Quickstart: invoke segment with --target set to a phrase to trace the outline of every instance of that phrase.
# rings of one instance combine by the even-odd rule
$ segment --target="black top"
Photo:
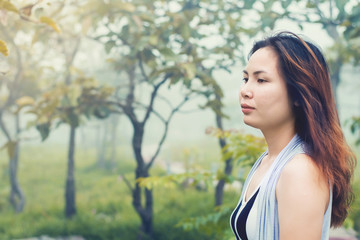
[[[242,203],[242,200],[240,203],[237,207],[233,213],[231,217],[231,225],[232,229],[235,234],[237,240],[248,240],[246,232],[246,222],[250,211],[253,205],[258,193],[260,188],[259,188],[246,204],[237,218],[236,217]]]

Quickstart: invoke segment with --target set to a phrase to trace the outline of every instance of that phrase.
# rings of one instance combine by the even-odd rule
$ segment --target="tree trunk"
[[[330,78],[332,85],[333,93],[335,100],[337,106],[337,88],[340,82],[340,75],[341,69],[343,65],[343,60],[341,54],[339,53],[338,57],[337,57],[335,62],[330,66],[331,73]],[[329,23],[330,24],[324,24],[323,26],[329,36],[333,39],[334,43],[338,43],[340,40],[340,35],[337,29],[337,26]],[[326,21],[327,23],[327,18]]]
[[[226,180],[222,179],[217,183],[215,194],[215,206],[219,206],[222,205],[223,201],[223,195],[225,183],[225,181]],[[230,158],[225,161],[225,167],[224,172],[226,176],[229,176],[231,174],[232,170],[232,158]]]
[[[100,124],[96,126],[96,134],[95,145],[97,152],[97,160],[96,158],[97,163],[95,164],[98,164],[100,160],[99,160],[102,154],[103,154],[102,151],[101,146],[102,148],[101,139],[101,124]]]
[[[145,191],[145,206],[142,206],[141,202],[143,191],[142,193],[141,189],[137,183],[133,192],[133,205],[138,214],[139,214],[141,221],[140,231],[138,235],[138,240],[143,239],[144,236],[150,237],[152,240],[153,234],[153,199],[152,190],[145,188],[144,193]],[[149,176],[147,171],[143,169],[143,170],[137,168],[136,173],[136,179],[140,178],[141,177],[147,177]]]
[[[111,167],[114,168],[116,164],[115,160],[116,158],[116,147],[118,143],[117,140],[117,129],[119,121],[119,117],[115,115],[114,114],[111,118],[111,153],[111,157],[110,159],[111,163]]]
[[[220,179],[216,186],[215,197],[215,206],[219,206],[222,205],[223,201],[223,195],[225,183],[226,183],[224,179]],[[231,157],[227,159],[226,158],[224,172],[226,176],[232,175],[231,174],[232,170],[232,163],[233,159]],[[216,120],[217,128],[218,128],[223,131],[223,124],[222,119],[223,121],[223,116],[220,115],[221,109],[221,107],[219,107],[219,111],[215,112],[216,116]],[[219,145],[222,150],[225,147],[226,143],[226,139],[224,138],[219,138]],[[216,98],[220,103],[221,99],[220,96],[216,94]]]
[[[332,87],[333,93],[336,103],[337,104],[338,104],[337,93],[337,88],[340,82],[340,74],[343,63],[342,59],[338,58],[337,58],[335,62],[331,67],[331,75],[330,75]]]
[[[10,175],[9,173],[10,179],[11,190],[10,195],[10,202],[11,204],[14,208],[17,213],[22,212],[24,208],[25,204],[25,197],[21,188],[18,182],[17,175],[18,169],[18,165],[20,146],[20,141],[16,142],[12,159],[10,159],[9,167]],[[16,121],[16,133],[17,137],[20,132],[19,115],[15,115]]]
[[[102,122],[99,128],[99,136],[98,134],[100,141],[98,150],[98,154],[97,165],[101,168],[105,168],[106,153],[107,147],[107,143],[108,125],[108,120],[106,120]]]
[[[135,209],[139,215],[141,219],[141,225],[139,234],[137,239],[143,239],[144,235],[151,238],[153,237],[153,199],[152,190],[145,189],[145,206],[143,206],[141,202],[142,196],[142,192],[140,187],[137,182],[133,191],[133,205]],[[139,124],[134,124],[134,134],[132,143],[133,149],[137,164],[136,173],[136,180],[140,178],[145,178],[149,176],[147,168],[141,153],[142,140],[144,134],[143,125]]]
[[[69,141],[68,160],[68,165],[66,182],[65,197],[65,215],[67,218],[71,218],[72,216],[76,214],[75,192],[75,186],[74,165],[75,143],[75,139],[76,127],[72,126],[70,126],[70,137]]]

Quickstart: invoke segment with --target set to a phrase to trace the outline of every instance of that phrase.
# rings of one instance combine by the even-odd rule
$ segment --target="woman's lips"
[[[242,112],[245,114],[247,114],[253,111],[255,109],[253,108],[242,108]]]
[[[247,114],[253,111],[255,108],[250,106],[246,104],[241,104],[242,112],[245,114]]]

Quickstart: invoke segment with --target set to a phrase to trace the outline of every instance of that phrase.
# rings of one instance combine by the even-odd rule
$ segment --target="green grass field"
[[[71,220],[65,219],[63,211],[64,207],[64,192],[66,168],[66,146],[44,145],[29,145],[22,148],[19,166],[19,181],[26,197],[26,204],[24,212],[19,214],[14,213],[8,201],[9,191],[8,159],[5,151],[0,152],[2,174],[0,176],[0,240],[23,238],[46,235],[55,237],[60,236],[79,235],[87,239],[124,239],[129,240],[136,239],[140,224],[140,220],[132,206],[130,192],[120,174],[125,175],[133,184],[134,180],[133,172],[135,164],[131,158],[132,154],[124,148],[119,148],[115,167],[111,169],[100,169],[96,163],[96,151],[88,149],[78,149],[76,153],[76,191],[77,215]],[[168,188],[157,186],[154,190],[154,220],[155,240],[224,239],[216,235],[216,231],[225,231],[221,237],[231,235],[231,231],[228,225],[229,214],[221,217],[220,224],[215,225],[219,229],[196,230],[186,231],[174,225],[187,218],[206,215],[214,211],[214,190],[211,186],[207,191],[200,191],[193,187],[186,188],[180,187]],[[215,165],[221,167],[218,150],[207,142],[196,148],[184,144],[168,149],[160,156],[159,161],[171,161],[180,162],[189,168],[210,170]],[[226,206],[233,206],[238,201],[239,193],[235,192],[226,192],[224,200]],[[360,203],[358,197],[352,212],[352,220],[346,221],[351,225],[356,225],[360,218],[359,209]],[[152,175],[166,175],[166,170],[155,164],[151,172]],[[360,188],[356,188],[356,193],[359,197]]]
[[[78,214],[71,220],[66,220],[63,213],[64,205],[64,191],[66,168],[66,146],[43,146],[26,146],[22,148],[19,164],[19,182],[26,196],[26,205],[23,213],[15,214],[8,201],[9,190],[8,160],[4,150],[0,153],[2,169],[0,188],[0,239],[13,239],[44,235],[53,236],[80,235],[88,239],[136,239],[138,231],[140,220],[132,206],[130,192],[119,174],[124,174],[130,181],[134,182],[133,170],[135,165],[130,153],[123,152],[119,149],[116,167],[112,169],[101,169],[97,167],[95,158],[96,154],[93,150],[78,150],[76,154],[76,201]],[[184,189],[180,188],[170,189],[157,186],[154,190],[154,224],[156,239],[208,239],[208,236],[197,231],[186,232],[181,228],[175,226],[181,219],[202,215],[213,211],[213,188],[206,191],[198,191],[194,188]],[[153,175],[164,175],[165,171],[155,165],[152,171]],[[181,158],[181,154],[174,154],[177,150],[172,150],[168,153]],[[203,155],[201,162],[207,157]]]

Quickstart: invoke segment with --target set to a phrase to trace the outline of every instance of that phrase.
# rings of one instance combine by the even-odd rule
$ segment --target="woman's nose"
[[[253,96],[252,90],[251,89],[249,85],[250,84],[245,84],[241,87],[240,94],[242,98],[252,98]]]

